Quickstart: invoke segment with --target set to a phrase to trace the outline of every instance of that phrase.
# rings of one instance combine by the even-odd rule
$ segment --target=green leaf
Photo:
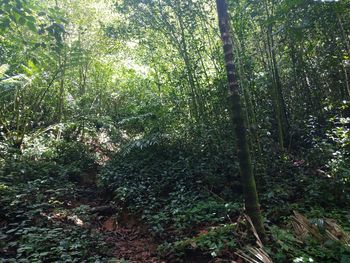
[[[37,29],[34,23],[28,21],[27,24],[26,24],[29,29],[34,32],[37,32]]]
[[[26,20],[22,15],[19,19],[18,23],[21,25],[24,25],[26,22]]]
[[[11,229],[7,231],[6,234],[10,234],[15,232],[18,230],[16,229]]]
[[[9,69],[9,65],[5,64],[1,65],[0,66],[0,78],[2,78],[5,74],[8,69]]]
[[[26,20],[31,22],[33,23],[37,22],[36,21],[35,17],[31,16],[26,16]]]
[[[11,22],[9,18],[7,18],[3,19],[3,20],[0,24],[0,28],[3,29],[5,29],[9,27],[10,23]]]

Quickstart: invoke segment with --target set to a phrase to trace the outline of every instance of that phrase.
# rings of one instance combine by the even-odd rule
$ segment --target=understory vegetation
[[[197,0],[64,0],[60,1],[20,0],[0,0],[0,262],[250,262],[254,263],[291,262],[350,263],[350,1],[286,0],[201,1]]]

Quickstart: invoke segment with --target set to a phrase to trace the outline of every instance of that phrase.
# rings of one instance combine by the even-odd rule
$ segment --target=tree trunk
[[[279,144],[281,152],[283,152],[285,144],[288,140],[288,132],[289,128],[286,111],[286,108],[282,92],[282,86],[280,78],[277,64],[276,55],[274,49],[274,42],[272,34],[272,26],[270,23],[266,32],[267,36],[267,53],[268,63],[272,77],[272,89],[271,93],[272,97],[272,102],[274,107],[275,115],[278,127],[279,139]]]
[[[239,87],[237,81],[233,53],[233,47],[230,34],[230,30],[226,0],[216,0],[219,23],[225,58],[225,62],[227,73],[230,103],[232,108],[232,119],[235,129],[235,133],[237,140],[237,146],[240,169],[241,177],[245,200],[245,206],[247,213],[250,217],[260,237],[264,239],[265,235],[265,232],[262,219],[255,180],[252,169],[251,158],[247,138],[247,133],[244,121],[244,112],[241,105]]]

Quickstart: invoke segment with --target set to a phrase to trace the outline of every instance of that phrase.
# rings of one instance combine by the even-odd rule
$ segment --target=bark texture
[[[228,17],[227,4],[225,0],[216,0],[220,31],[223,45],[228,82],[230,103],[232,108],[232,119],[235,129],[235,133],[237,140],[237,146],[240,169],[242,183],[244,192],[246,213],[250,216],[257,231],[261,238],[265,238],[265,232],[262,219],[254,175],[253,175],[250,152],[247,137],[247,133],[244,120],[244,112],[242,108],[238,82],[237,81],[233,52],[233,45],[231,39],[229,21]]]

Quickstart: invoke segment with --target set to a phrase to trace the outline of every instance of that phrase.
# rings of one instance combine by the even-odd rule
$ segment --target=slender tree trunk
[[[273,51],[274,45],[272,34],[272,25],[269,25],[266,32],[267,36],[267,51],[268,63],[270,71],[272,76],[273,88],[271,92],[273,105],[274,105],[274,109],[278,127],[278,133],[280,150],[283,152],[285,143],[287,139],[288,124],[286,114],[286,109],[282,93],[282,87],[277,66],[277,62],[275,52]]]
[[[59,62],[61,70],[61,75],[59,91],[59,96],[58,115],[58,122],[61,122],[63,118],[64,110],[65,88],[64,90],[65,76],[65,62],[63,58],[63,62],[60,54]]]
[[[346,67],[345,68],[343,61],[342,63],[342,67],[344,75],[345,87],[344,87],[347,99],[348,98],[350,98],[350,89],[349,80],[348,73]]]
[[[193,108],[196,115],[196,121],[198,121],[202,117],[201,110],[198,99],[198,95],[196,91],[196,85],[192,67],[188,53],[186,40],[185,37],[185,30],[182,19],[179,15],[178,17],[180,26],[181,34],[181,42],[180,51],[185,63],[185,66],[187,71],[188,79],[190,87],[192,99]]]
[[[283,153],[284,149],[285,142],[289,141],[289,124],[287,116],[287,112],[282,90],[282,85],[278,68],[275,49],[275,45],[273,35],[273,26],[270,22],[267,27],[266,34],[267,50],[266,48],[268,62],[268,66],[272,76],[273,84],[273,89],[271,92],[275,115],[278,127],[278,133],[280,149]],[[271,2],[271,6],[269,6],[269,1],[265,1],[264,5],[268,21],[273,15],[274,11],[274,1]]]
[[[247,133],[244,121],[244,112],[241,105],[239,88],[236,76],[236,71],[234,62],[232,41],[231,41],[229,21],[228,17],[227,4],[225,0],[216,0],[219,24],[225,57],[225,61],[228,81],[230,103],[232,108],[232,120],[235,127],[235,133],[237,140],[237,145],[241,176],[244,193],[246,210],[252,221],[260,237],[265,238],[265,232],[262,219],[255,180],[252,169],[251,158],[248,145],[247,137]]]

